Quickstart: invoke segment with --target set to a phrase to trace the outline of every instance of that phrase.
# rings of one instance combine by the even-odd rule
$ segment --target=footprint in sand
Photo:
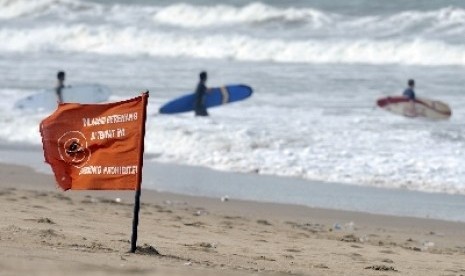
[[[275,262],[276,260],[270,257],[269,257],[262,255],[261,256],[253,257],[254,260],[259,260],[270,261]]]
[[[314,264],[316,265],[311,265],[312,268],[329,269],[329,268],[327,265],[323,264]]]
[[[396,254],[394,251],[390,250],[381,250],[378,252],[385,254]]]
[[[65,196],[61,194],[54,194],[54,196],[53,197],[57,199],[71,202],[73,200],[69,197]]]
[[[6,196],[13,195],[13,194],[10,190],[4,189],[0,191],[0,196]]]
[[[50,219],[45,217],[44,218],[40,218],[36,221],[39,223],[53,224],[57,224]]]
[[[260,219],[256,221],[257,223],[262,225],[271,226],[272,224],[266,220],[262,219]]]
[[[306,239],[310,238],[310,235],[309,235],[305,233],[297,233],[289,235],[289,238],[294,239]]]
[[[34,197],[48,197],[49,195],[48,193],[44,192],[34,191],[33,194]]]
[[[201,243],[189,244],[188,244],[183,245],[187,247],[191,250],[199,250],[205,252],[218,252],[215,250],[218,244],[206,242],[199,242]]]
[[[341,239],[341,241],[348,242],[358,242],[361,240],[358,237],[352,234],[348,234],[350,235],[344,235]]]
[[[205,223],[198,221],[190,223],[184,223],[185,226],[200,227],[205,227],[206,225]]]
[[[243,218],[244,217],[238,216],[223,216],[224,219],[235,220],[247,220]]]
[[[219,223],[222,225],[224,225],[222,226],[228,229],[233,229],[234,222],[230,221],[223,221]]]
[[[52,229],[45,229],[37,231],[37,235],[42,238],[49,238],[47,239],[55,238],[59,237],[64,239],[66,237],[62,234],[60,234],[56,233],[56,231]]]
[[[366,261],[366,260],[361,254],[357,253],[352,253],[350,254],[349,255],[349,256],[352,260],[357,261]]]
[[[386,263],[394,263],[394,261],[390,259],[386,258],[385,259],[381,259],[380,261]]]
[[[380,265],[374,265],[370,266],[364,268],[366,269],[370,269],[380,271],[397,271],[395,272],[399,271],[397,270],[393,267],[392,266]]]

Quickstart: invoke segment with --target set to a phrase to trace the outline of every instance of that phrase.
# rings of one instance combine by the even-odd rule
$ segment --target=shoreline
[[[456,224],[465,224],[465,222],[459,221],[453,221],[431,218],[423,218],[407,216],[381,214],[359,211],[314,207],[298,204],[248,200],[227,197],[227,198],[193,195],[150,189],[142,187],[141,200],[141,204],[144,204],[143,199],[150,201],[159,201],[168,198],[168,201],[178,202],[187,201],[195,205],[203,205],[211,208],[215,208],[215,211],[224,211],[247,212],[254,215],[273,215],[279,217],[287,217],[292,216],[299,219],[304,219],[308,216],[315,216],[319,219],[325,219],[322,214],[330,219],[350,217],[374,217],[397,219],[400,221],[407,219],[414,224],[424,221],[430,221],[439,224],[445,223]],[[111,200],[118,198],[123,202],[127,203],[135,200],[133,191],[90,190],[73,190],[63,191],[56,185],[54,176],[38,172],[29,167],[20,165],[15,165],[0,163],[0,175],[4,175],[6,170],[8,175],[14,175],[16,181],[14,186],[2,183],[2,188],[11,188],[25,190],[41,190],[61,193],[65,194],[70,193],[78,197],[85,197],[91,194]],[[240,206],[245,204],[253,207],[250,209],[245,209]],[[35,184],[28,182],[31,175],[34,179]],[[0,183],[6,180],[3,176],[0,179]],[[31,174],[25,177],[24,173]],[[264,208],[256,208],[260,206],[264,206]],[[37,182],[41,187],[36,186]]]
[[[419,218],[432,218],[446,221],[465,222],[465,195],[420,192],[400,189],[393,189],[316,181],[311,181],[297,178],[222,171],[202,167],[156,162],[145,159],[144,166],[142,189],[200,197],[219,198],[226,196],[232,199],[238,199],[258,202],[287,204],[334,210],[351,211],[374,214]],[[0,163],[31,167],[35,172],[51,175],[51,168],[43,161],[43,153],[41,149],[29,148],[22,150],[6,148],[0,148],[1,155],[10,157],[8,161],[4,160]]]
[[[202,275],[224,273],[234,275],[251,274],[266,272],[272,275],[300,274],[305,275],[377,275],[374,270],[398,271],[405,275],[431,275],[465,273],[462,263],[465,252],[465,223],[429,219],[389,216],[275,203],[254,202],[232,199],[223,202],[218,198],[188,196],[144,189],[142,193],[139,232],[140,254],[128,254],[134,193],[121,191],[71,191],[63,192],[57,189],[52,176],[35,173],[31,168],[0,164],[0,199],[3,221],[0,231],[0,243],[4,249],[0,259],[0,269],[15,274],[34,271],[39,275],[57,275],[70,268],[70,275],[81,275],[83,267],[100,275],[109,275],[117,271],[134,271],[144,274]],[[48,260],[45,264],[38,265],[44,258]],[[160,254],[155,255],[154,247]]]

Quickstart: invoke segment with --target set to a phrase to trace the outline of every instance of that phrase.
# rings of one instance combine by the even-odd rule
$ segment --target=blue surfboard
[[[229,85],[221,87],[216,88],[212,88],[208,90],[205,96],[205,105],[207,108],[212,107],[219,106],[224,104],[233,102],[243,100],[251,96],[253,91],[251,87],[245,85],[239,84],[241,85]],[[175,99],[165,104],[159,109],[159,113],[164,114],[171,114],[192,111],[194,110],[195,94],[191,93],[192,94],[185,95]]]

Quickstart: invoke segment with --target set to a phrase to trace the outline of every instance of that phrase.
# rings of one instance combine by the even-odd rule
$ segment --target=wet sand
[[[0,204],[2,212],[0,226],[0,275],[80,275],[84,274],[101,275],[220,275],[264,274],[276,275],[465,275],[465,224],[438,220],[366,214],[357,212],[339,211],[291,205],[252,202],[229,199],[194,197],[143,190],[140,217],[138,247],[137,254],[129,254],[133,211],[133,192],[83,191],[62,192],[56,188],[52,176],[39,174],[20,166],[0,165]]]

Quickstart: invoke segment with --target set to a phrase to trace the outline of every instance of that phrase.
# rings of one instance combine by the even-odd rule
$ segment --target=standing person
[[[406,97],[410,100],[415,100],[415,94],[414,90],[415,82],[413,79],[409,79],[408,82],[408,88],[404,90],[403,95]]]
[[[404,90],[403,95],[405,97],[408,99],[409,99],[410,105],[410,107],[408,111],[410,116],[414,116],[416,115],[415,104],[415,98],[416,98],[414,89],[415,83],[416,82],[412,79],[409,79],[407,85],[408,83],[408,85],[407,89]]]
[[[199,74],[200,80],[197,86],[195,93],[195,99],[194,106],[195,116],[209,116],[205,106],[205,95],[207,92],[206,82],[207,80],[207,74],[204,70]]]
[[[58,102],[60,103],[64,102],[63,101],[62,91],[65,86],[64,84],[65,78],[65,72],[61,71],[59,71],[57,75],[57,84],[55,88],[56,94],[57,94]]]

